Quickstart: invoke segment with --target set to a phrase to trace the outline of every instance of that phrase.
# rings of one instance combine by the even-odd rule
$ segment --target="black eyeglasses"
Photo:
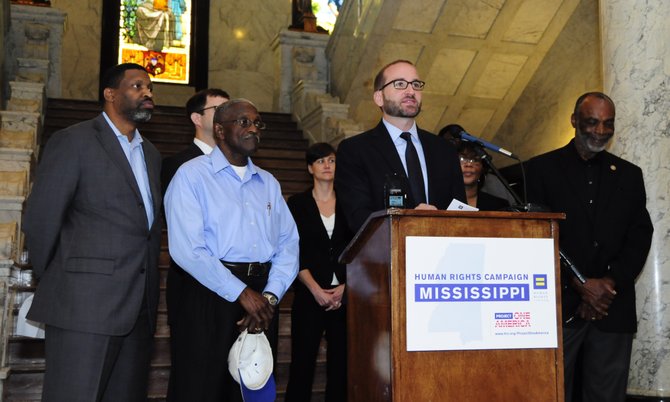
[[[464,156],[460,156],[460,163],[463,164],[469,164],[467,163],[474,164],[481,164],[482,162],[481,158],[478,157],[470,158]]]
[[[247,118],[238,118],[240,119],[218,122],[221,123],[234,123],[238,125],[243,128],[249,128],[252,124],[257,128],[261,130],[265,129],[266,128],[266,124],[262,121],[260,119],[254,120],[253,121]]]
[[[199,112],[197,113],[204,114],[205,111],[210,109],[214,109],[218,107],[220,105],[216,105],[212,106],[206,107],[197,111]]]
[[[412,82],[402,79],[395,79],[383,85],[379,90],[382,90],[389,85],[393,85],[394,89],[403,90],[407,88],[409,84],[412,86],[413,90],[418,91],[422,91],[425,85],[424,81],[417,80],[411,81]]]

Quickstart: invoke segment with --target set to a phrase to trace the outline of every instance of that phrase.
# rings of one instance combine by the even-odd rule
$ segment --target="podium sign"
[[[408,351],[429,351],[552,348],[557,348],[555,276],[554,272],[554,240],[543,238],[499,238],[407,236],[406,241],[406,330]]]
[[[560,402],[564,401],[558,246],[558,220],[564,215],[542,213],[426,211],[390,209],[373,213],[340,257],[347,266],[347,303],[348,402],[403,402],[412,401],[467,402],[495,401],[506,402]]]

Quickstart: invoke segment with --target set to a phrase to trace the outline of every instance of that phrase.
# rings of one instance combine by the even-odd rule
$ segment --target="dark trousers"
[[[239,384],[229,375],[227,360],[230,348],[240,334],[236,324],[246,313],[238,302],[230,303],[202,285],[188,274],[182,278],[178,305],[170,306],[174,311],[170,312],[171,322],[170,327],[172,364],[168,388],[167,400],[173,402],[242,402]],[[276,357],[278,330],[277,312],[266,335],[271,345],[276,363]],[[267,282],[267,276],[253,277],[238,277],[253,290],[261,292]]]
[[[310,402],[314,378],[316,361],[322,336],[325,332],[327,344],[327,367],[326,402],[345,402],[347,398],[347,385],[346,304],[334,311],[325,311],[314,299],[311,294],[300,293],[297,291],[292,308],[291,343],[292,343],[290,372],[285,401],[290,402]]]
[[[625,402],[632,345],[633,333],[610,333],[601,331],[592,323],[579,320],[572,326],[563,328],[565,391],[565,401],[570,402],[574,399],[583,402]],[[582,373],[582,377],[576,382],[574,377],[576,372]],[[580,389],[573,388],[575,383],[581,383]],[[576,370],[577,365],[581,365],[581,370]]]
[[[152,335],[147,310],[144,305],[133,330],[127,336],[111,336],[80,332],[49,326],[45,330],[45,345],[46,367],[42,402],[86,402],[97,401],[108,402],[129,401],[146,401],[152,342]]]

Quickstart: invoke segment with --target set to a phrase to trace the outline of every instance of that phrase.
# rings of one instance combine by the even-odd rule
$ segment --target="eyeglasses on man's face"
[[[413,90],[418,91],[422,91],[425,85],[424,81],[417,80],[411,81],[412,82],[402,79],[395,79],[383,85],[379,90],[382,90],[389,85],[393,85],[393,89],[402,90],[406,89],[410,84]]]
[[[200,114],[204,114],[205,111],[210,109],[214,109],[218,107],[220,105],[216,105],[212,106],[206,107],[197,111]]]
[[[243,128],[249,128],[252,124],[257,128],[261,130],[265,129],[266,128],[266,124],[262,121],[259,119],[253,120],[253,121],[247,118],[238,118],[240,119],[233,120],[223,121],[219,123],[234,123],[238,125]]]

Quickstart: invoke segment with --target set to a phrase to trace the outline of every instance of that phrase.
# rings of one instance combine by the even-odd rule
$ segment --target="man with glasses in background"
[[[215,108],[231,98],[226,91],[216,88],[209,88],[197,92],[186,102],[186,113],[196,129],[193,142],[181,151],[163,159],[161,174],[162,191],[164,195],[167,188],[178,168],[187,161],[202,155],[209,155],[216,145],[213,132],[213,119]],[[182,360],[192,358],[187,354],[180,354],[185,349],[177,347],[185,333],[188,342],[188,333],[193,329],[179,325],[179,317],[185,314],[189,315],[192,313],[180,308],[180,300],[182,296],[182,282],[194,279],[170,258],[170,266],[168,272],[166,291],[166,300],[170,333],[171,366],[179,368],[185,366],[178,363]],[[170,370],[169,388],[174,387],[177,383],[178,370]],[[188,297],[199,297],[203,294],[195,292]],[[187,372],[182,375],[189,375]]]
[[[214,139],[213,130],[213,123],[214,109],[231,98],[226,91],[216,88],[207,88],[196,93],[186,102],[186,114],[195,127],[195,134],[192,142],[188,147],[173,155],[167,157],[163,159],[161,174],[161,179],[164,193],[177,170],[182,164],[198,156],[211,153],[216,144]]]
[[[382,68],[375,78],[373,100],[382,112],[382,121],[373,129],[342,141],[339,146],[337,156],[338,166],[335,179],[335,186],[345,214],[352,230],[357,231],[372,212],[385,209],[384,187],[390,177],[395,177],[407,196],[405,207],[420,209],[446,209],[453,198],[465,202],[465,193],[458,156],[454,147],[436,136],[417,127],[415,120],[421,109],[422,92],[426,83],[420,80],[415,66],[407,60],[396,60]]]
[[[295,223],[282,195],[280,185],[271,174],[253,164],[250,157],[258,148],[261,130],[266,128],[255,106],[245,99],[233,99],[215,108],[213,124],[216,146],[211,154],[198,157],[187,162],[178,169],[164,196],[171,256],[193,279],[182,282],[182,295],[178,304],[179,326],[191,330],[184,332],[176,351],[178,356],[190,356],[171,368],[177,373],[168,395],[168,401],[241,401],[240,387],[228,372],[227,356],[240,331],[265,332],[271,344],[275,361],[278,335],[278,304],[298,273],[298,234]]]

